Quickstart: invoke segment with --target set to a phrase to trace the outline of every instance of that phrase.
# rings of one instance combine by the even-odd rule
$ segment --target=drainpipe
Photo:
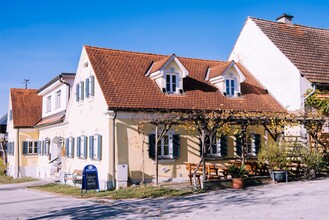
[[[112,159],[113,163],[113,167],[112,171],[113,175],[112,176],[112,181],[113,187],[115,190],[116,186],[116,181],[115,177],[116,167],[115,169],[116,162],[115,158],[116,152],[116,148],[115,135],[116,131],[115,133],[116,124],[115,120],[117,116],[117,112],[118,111],[114,110],[114,115],[112,121],[112,128],[113,134],[112,132],[113,140],[113,144],[112,142],[113,148],[113,157]]]
[[[304,107],[304,111],[306,114],[305,107],[305,103],[306,99],[310,97],[312,95],[313,95],[316,89],[316,85],[314,83],[312,86],[312,90],[306,97],[305,96],[303,101]]]
[[[68,88],[68,100],[70,97],[70,91],[71,87],[69,83],[65,82],[63,79],[63,75],[61,74],[59,78],[59,81],[64,84],[68,86],[69,90]]]
[[[19,128],[17,128],[17,146],[18,150],[17,151],[18,165],[17,174],[17,178],[21,177],[20,176],[20,152],[19,137]]]

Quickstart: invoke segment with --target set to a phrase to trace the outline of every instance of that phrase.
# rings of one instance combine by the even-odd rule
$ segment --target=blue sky
[[[250,16],[273,21],[284,12],[295,16],[293,22],[304,25],[325,28],[329,28],[329,5],[326,1],[278,0],[252,0],[218,1],[203,0],[197,1],[189,0],[185,1],[173,0],[161,1],[95,0],[91,1],[79,0],[34,1],[18,0],[0,0],[0,9],[0,116],[7,111],[9,88],[24,88],[23,79],[30,79],[29,88],[40,88],[54,77],[62,72],[75,72],[83,45],[89,45],[124,50],[165,54],[174,53],[179,56],[207,59],[226,60],[230,53],[247,17]]]

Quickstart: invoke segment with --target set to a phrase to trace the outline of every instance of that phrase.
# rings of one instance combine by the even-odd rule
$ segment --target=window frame
[[[48,97],[47,95],[46,102],[46,113],[51,112],[51,95],[49,95]]]
[[[38,144],[39,146],[38,142],[40,141],[36,140],[26,140],[22,142],[23,144],[22,143],[23,149],[25,145],[26,142],[26,148],[27,148],[25,152],[24,154],[24,149],[23,150],[23,155],[37,155],[38,153]]]
[[[235,91],[237,91],[236,85],[237,86],[235,82],[238,79],[234,78],[225,78],[225,88],[226,96],[233,97],[235,96]],[[229,85],[228,87],[227,85],[227,81]],[[233,87],[232,85],[233,82]],[[232,93],[233,91],[233,95]]]
[[[89,159],[95,160],[99,160],[97,161],[101,160],[102,145],[102,136],[100,134],[96,134],[94,135],[93,136],[93,143],[91,147],[91,158]]]
[[[176,73],[170,72],[172,73],[166,73],[165,76],[165,84],[166,92],[171,94],[176,93],[177,93],[178,87],[178,74]],[[168,80],[169,77],[169,82]],[[173,82],[174,81],[176,82]]]
[[[61,108],[61,91],[63,90],[58,90],[56,93],[55,108],[56,109]]]

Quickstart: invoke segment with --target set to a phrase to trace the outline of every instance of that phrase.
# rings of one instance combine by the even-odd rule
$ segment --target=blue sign
[[[84,167],[83,171],[82,186],[81,191],[84,190],[99,190],[98,172],[96,167],[93,165],[88,165]]]

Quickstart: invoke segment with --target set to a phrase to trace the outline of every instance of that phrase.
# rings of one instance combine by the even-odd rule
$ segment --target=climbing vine
[[[319,90],[317,89],[311,96],[306,99],[305,103],[310,106],[316,108],[320,113],[325,115],[329,115],[329,91],[325,90]],[[308,89],[306,93],[306,95],[310,94],[312,90],[310,89]]]

